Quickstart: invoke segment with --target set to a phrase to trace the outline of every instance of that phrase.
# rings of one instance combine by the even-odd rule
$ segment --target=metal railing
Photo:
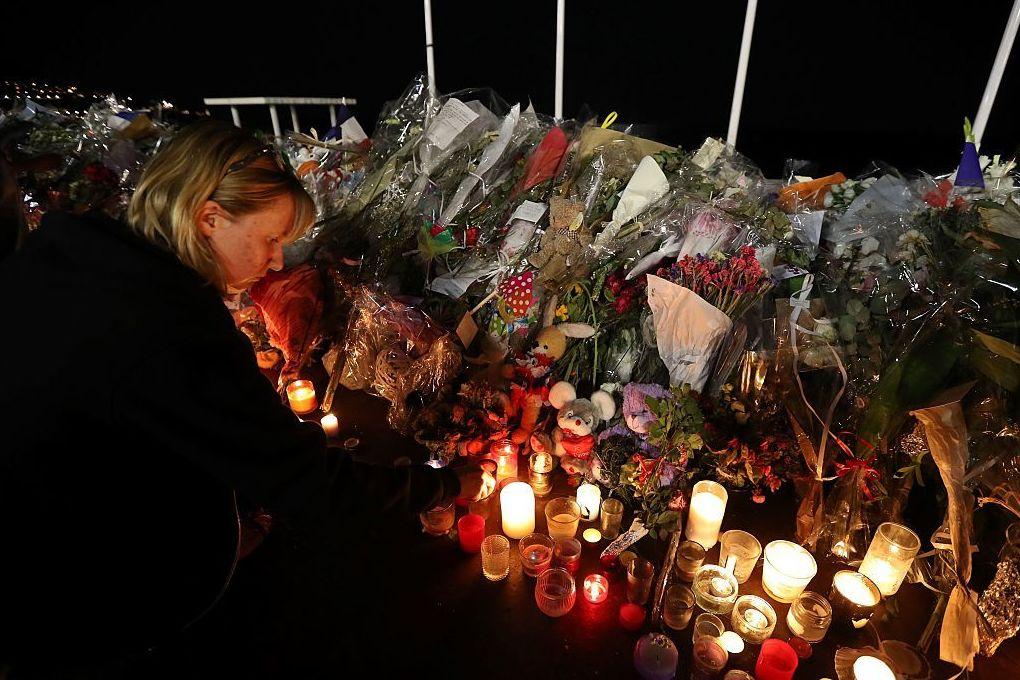
[[[314,97],[238,97],[234,98],[205,98],[204,103],[208,106],[229,106],[234,124],[240,128],[241,124],[239,106],[268,106],[274,134],[278,138],[282,137],[282,133],[277,105],[288,105],[290,111],[292,127],[295,132],[300,132],[300,126],[296,106],[303,105],[329,106],[331,126],[335,127],[337,123],[337,114],[336,107],[342,105],[357,105],[357,100],[353,98],[342,97],[336,98]]]

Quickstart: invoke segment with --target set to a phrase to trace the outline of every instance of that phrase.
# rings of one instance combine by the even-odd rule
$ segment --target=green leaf
[[[972,333],[979,342],[990,352],[1001,357],[1007,358],[1020,365],[1020,348],[1009,342],[973,329]]]

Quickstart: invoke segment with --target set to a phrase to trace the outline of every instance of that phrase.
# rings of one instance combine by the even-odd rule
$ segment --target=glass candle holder
[[[601,502],[601,490],[597,485],[585,483],[578,486],[576,494],[576,498],[580,511],[581,518],[586,521],[594,521],[598,518]]]
[[[580,515],[580,507],[574,499],[569,497],[560,497],[549,501],[545,507],[548,533],[554,539],[573,538],[577,531]]]
[[[595,544],[602,540],[602,536],[601,532],[597,529],[593,528],[588,528],[582,533],[582,537],[586,543]]]
[[[772,636],[777,620],[777,616],[773,607],[764,599],[754,595],[744,595],[737,599],[732,611],[731,622],[733,630],[745,641],[752,644],[760,644]]]
[[[661,633],[649,633],[639,639],[636,644],[633,657],[636,671],[642,680],[671,680],[675,679],[679,658],[679,653],[673,641]]]
[[[452,528],[454,523],[456,510],[453,499],[422,512],[419,516],[425,532],[432,536],[440,536],[448,534]]]
[[[600,528],[604,539],[613,540],[619,535],[622,522],[622,518],[624,509],[623,503],[617,499],[610,498],[603,501],[601,507],[601,523]]]
[[[542,452],[532,454],[529,459],[529,468],[531,472],[543,474],[551,473],[554,468],[555,459],[552,455]]]
[[[293,381],[287,385],[286,392],[289,404],[293,412],[297,414],[302,415],[310,413],[316,409],[318,405],[314,385],[310,380],[301,379]]]
[[[725,667],[729,659],[729,654],[718,637],[704,636],[693,642],[692,652],[693,672],[691,678],[709,678],[717,676]]]
[[[491,514],[492,501],[494,496],[495,482],[494,477],[483,471],[482,475],[483,479],[481,495],[468,503],[468,513],[480,516],[487,521]]]
[[[585,578],[583,586],[584,596],[587,601],[593,604],[597,604],[603,602],[608,598],[609,586],[608,580],[602,574],[591,574]]]
[[[516,479],[518,475],[518,450],[516,445],[509,440],[503,440],[490,443],[489,454],[490,458],[496,462],[497,466],[496,480],[498,484],[504,480],[511,479]]]
[[[645,610],[638,605],[630,603],[624,603],[620,608],[618,614],[618,621],[621,627],[629,631],[636,631],[640,629],[644,623],[645,619]]]
[[[467,514],[460,518],[457,523],[458,531],[458,540],[461,548],[465,553],[472,554],[479,552],[485,536],[485,519],[476,514]]]
[[[696,641],[704,637],[716,638],[720,637],[725,630],[725,626],[722,620],[718,616],[708,613],[701,613],[695,620],[694,629],[692,635],[692,640]]]
[[[717,565],[703,565],[696,573],[692,587],[696,603],[707,612],[718,614],[730,613],[738,597],[738,585],[732,574]]]
[[[775,638],[771,638],[763,642],[755,667],[755,676],[757,680],[791,680],[798,664],[798,657],[795,651],[787,642]]]
[[[786,618],[787,628],[791,634],[810,643],[820,642],[825,636],[832,620],[832,608],[828,600],[817,593],[806,591],[799,596],[791,605]]]
[[[506,485],[500,492],[501,513],[503,533],[510,538],[519,539],[535,531],[535,499],[533,490],[527,483],[515,481]]]
[[[743,584],[749,579],[762,553],[762,548],[760,543],[754,536],[747,532],[739,530],[731,530],[722,534],[720,541],[720,555],[719,564],[734,574],[738,584]]]
[[[540,610],[546,615],[554,618],[562,616],[569,612],[574,605],[576,597],[576,589],[573,576],[565,570],[557,568],[551,568],[542,573],[536,582],[535,595],[536,602]]]
[[[887,522],[880,525],[858,570],[873,581],[883,596],[888,597],[897,592],[920,547],[920,540],[916,534],[905,526],[891,522]]]
[[[763,587],[769,596],[779,602],[790,603],[800,595],[817,572],[816,562],[809,552],[796,543],[780,540],[769,543],[764,550],[764,561],[762,581]]]
[[[716,482],[703,480],[693,486],[685,532],[686,537],[701,544],[706,550],[711,549],[717,541],[721,524],[725,511],[728,495],[724,487]]]
[[[831,603],[833,619],[846,628],[860,629],[869,621],[881,599],[881,594],[877,585],[866,576],[858,572],[844,570],[836,573],[834,577],[829,599]]]
[[[650,594],[655,570],[654,565],[648,560],[638,557],[631,561],[627,569],[627,597],[628,601],[635,604],[642,605],[646,603]]]
[[[496,534],[486,537],[481,544],[482,567],[484,576],[491,581],[499,581],[507,577],[509,570],[510,545],[508,539],[504,536]]]
[[[554,543],[546,534],[532,533],[519,540],[519,551],[521,558],[522,569],[526,575],[536,577],[546,570],[550,568],[552,559]]]
[[[566,570],[571,573],[575,573],[579,569],[582,550],[582,545],[577,539],[573,538],[558,539],[554,543],[553,555],[555,566]]]
[[[689,625],[695,603],[694,595],[690,588],[681,584],[675,584],[667,587],[662,613],[662,617],[665,624],[673,630],[684,630]]]
[[[693,582],[696,573],[703,564],[706,556],[706,551],[704,547],[695,541],[688,540],[682,542],[678,548],[674,571],[678,578],[682,581],[688,583]]]

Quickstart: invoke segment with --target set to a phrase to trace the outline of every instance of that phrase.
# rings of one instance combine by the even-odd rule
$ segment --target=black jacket
[[[258,370],[249,341],[237,329],[215,289],[171,254],[136,236],[123,224],[94,213],[84,217],[49,213],[21,250],[0,264],[3,328],[0,338],[0,433],[0,590],[0,603],[23,596],[24,613],[7,612],[3,618],[34,617],[43,634],[54,635],[53,625],[79,626],[90,619],[84,612],[132,590],[127,618],[178,605],[181,593],[136,594],[167,574],[185,574],[208,555],[201,541],[217,541],[213,512],[222,517],[218,499],[231,490],[294,524],[315,527],[329,511],[360,505],[418,510],[459,491],[455,474],[424,467],[386,468],[357,463],[341,452],[328,451],[319,425],[300,422],[282,403],[269,381]],[[151,518],[167,505],[178,526],[161,526]],[[94,578],[107,592],[83,593],[80,582]],[[28,590],[47,582],[43,595]],[[120,567],[130,553],[131,567]]]

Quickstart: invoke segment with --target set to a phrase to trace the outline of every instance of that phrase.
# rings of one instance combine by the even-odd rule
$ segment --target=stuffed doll
[[[612,396],[601,390],[594,392],[590,399],[577,398],[576,391],[570,383],[561,380],[550,389],[549,401],[558,411],[556,423],[551,439],[536,435],[531,438],[532,448],[537,451],[549,451],[561,459],[561,466],[573,478],[590,471],[595,442],[594,432],[600,423],[613,417],[616,407]]]

